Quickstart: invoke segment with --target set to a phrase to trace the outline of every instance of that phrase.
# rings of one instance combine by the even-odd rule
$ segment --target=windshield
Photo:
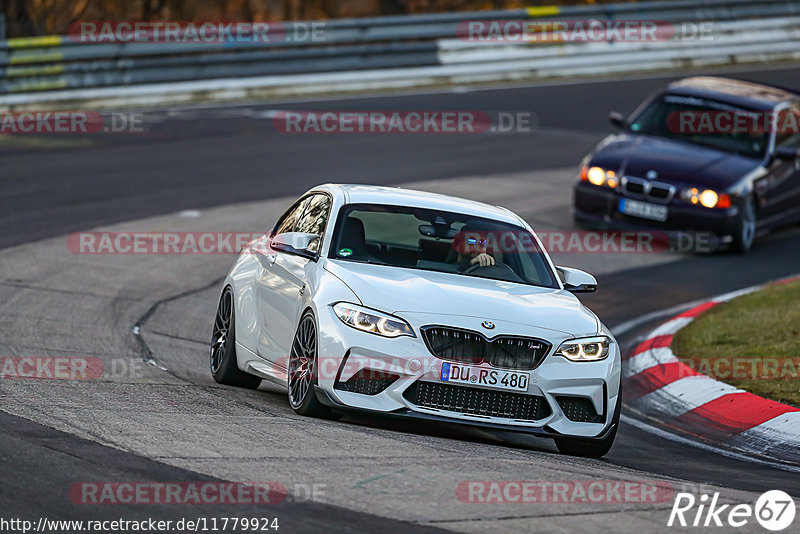
[[[655,100],[631,121],[629,128],[633,132],[673,139],[752,157],[764,156],[769,143],[768,128],[763,128],[758,124],[765,114],[717,101],[688,96],[665,94]]]
[[[371,263],[406,268],[442,272],[552,288],[558,288],[553,272],[532,234],[519,226],[456,213],[426,209],[395,206],[359,204],[342,207],[338,218],[329,255],[330,259]]]

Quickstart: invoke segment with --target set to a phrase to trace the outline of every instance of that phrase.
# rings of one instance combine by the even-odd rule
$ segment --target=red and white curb
[[[758,290],[765,286],[755,286],[714,298],[671,318],[647,334],[644,340],[623,357],[624,396],[626,406],[671,429],[710,442],[750,454],[786,462],[800,463],[800,409],[763,398],[702,374],[680,361],[670,348],[674,335],[708,309],[742,295]],[[774,283],[785,283],[800,277],[791,277]]]

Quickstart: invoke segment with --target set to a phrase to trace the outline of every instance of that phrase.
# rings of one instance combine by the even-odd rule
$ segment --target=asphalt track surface
[[[607,132],[606,115],[612,109],[627,112],[668,78],[651,78],[514,88],[296,103],[261,103],[218,109],[147,113],[155,120],[144,135],[96,135],[90,139],[50,138],[0,144],[2,159],[0,246],[17,255],[2,268],[3,334],[12,357],[59,344],[55,338],[47,339],[47,311],[19,308],[23,292],[37,290],[26,283],[26,258],[33,272],[46,272],[48,259],[31,254],[38,243],[19,248],[10,247],[100,226],[195,209],[293,196],[322,181],[394,184],[421,181],[448,184],[447,192],[458,192],[453,177],[513,175],[526,188],[539,174],[571,168]],[[488,463],[493,458],[538,463],[557,471],[591,477],[606,472],[642,478],[651,476],[751,493],[778,488],[800,497],[800,477],[795,473],[737,460],[661,438],[624,423],[613,451],[601,462],[561,458],[545,445],[506,435],[508,444],[469,430],[425,428],[390,422],[354,419],[338,424],[297,422],[279,394],[268,392],[247,393],[210,387],[209,378],[178,358],[165,362],[172,372],[147,371],[148,379],[185,397],[186,383],[204,386],[197,399],[199,413],[208,394],[227,406],[219,413],[233,418],[248,410],[266,410],[279,429],[281,418],[309,430],[313,440],[336,436],[353,448],[373,440],[386,446],[431,447],[445,458],[462,449]],[[0,486],[1,517],[112,518],[230,515],[230,511],[188,506],[178,513],[167,507],[107,508],[76,505],[60,489],[78,480],[212,480],[202,465],[215,462],[197,455],[194,461],[147,454],[148,446],[116,447],[103,428],[113,427],[115,405],[97,414],[97,429],[78,436],[48,427],[68,426],[65,406],[86,392],[58,385],[1,384],[0,397],[16,415],[1,414],[0,457],[5,465],[14,465]],[[663,308],[800,272],[800,234],[790,228],[760,242],[751,255],[679,255],[667,261],[610,270],[599,276],[601,291],[583,299],[610,327]],[[540,122],[534,134],[492,135],[289,135],[277,133],[257,111],[274,109],[534,111]],[[492,523],[465,514],[464,520],[391,513],[391,508],[364,511],[327,499],[327,503],[289,502],[274,510],[290,532],[404,530],[442,528],[477,531],[487,528],[577,530],[569,515],[598,522],[625,511],[586,511],[574,508],[550,515],[542,512],[485,513]],[[158,355],[201,353],[199,329],[207,324],[181,319],[169,312],[171,296],[178,311],[207,307],[214,290],[206,287],[225,270],[205,267],[159,277],[140,263],[121,268],[141,277],[143,289],[153,300],[166,299],[148,321],[150,350]],[[97,298],[113,278],[88,257],[79,268],[96,271],[97,288],[85,280],[77,286],[71,272],[64,273],[63,299],[75,299],[75,315],[84,315],[93,302],[79,295],[95,290]],[[108,328],[131,353],[142,350],[129,330],[133,323],[96,324],[97,339],[85,339],[77,350],[103,352]],[[740,73],[739,77],[800,88],[800,69],[790,67]],[[668,503],[657,509],[633,511],[644,523],[631,520],[622,531],[666,524]],[[115,295],[114,306],[134,308],[130,316],[141,318],[152,306],[138,296]],[[26,410],[25,389],[54,408]],[[113,403],[99,384],[87,399]],[[187,339],[159,335],[171,329],[170,319]],[[525,218],[545,217],[548,208],[537,205]],[[58,291],[58,272],[48,273],[49,291]],[[560,211],[569,202],[569,181],[564,181]],[[240,477],[243,471],[221,466],[217,471]],[[7,329],[37,319],[30,329]],[[264,512],[242,507],[236,515]],[[195,423],[192,417],[183,420],[184,432]],[[204,280],[199,286],[181,275]],[[491,190],[494,182],[488,178],[483,188]],[[394,499],[402,509],[403,493]]]

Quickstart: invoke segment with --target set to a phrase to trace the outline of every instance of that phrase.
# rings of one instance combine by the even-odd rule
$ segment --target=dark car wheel
[[[622,400],[621,396],[619,397],[612,421],[614,426],[608,436],[601,440],[584,440],[573,438],[556,438],[555,443],[559,451],[564,454],[575,456],[593,458],[599,458],[607,454],[610,450],[615,440],[619,424]]]
[[[317,347],[318,336],[314,315],[309,311],[302,316],[292,344],[290,359],[288,365],[288,396],[291,407],[298,415],[326,418],[337,418],[338,416],[316,398],[315,387],[318,382]]]
[[[756,208],[753,196],[748,196],[744,201],[737,219],[735,227],[735,232],[731,247],[735,252],[746,253],[751,249],[755,238],[756,228]]]
[[[210,354],[210,369],[214,379],[218,383],[251,389],[257,389],[261,382],[260,378],[241,371],[238,367],[236,358],[233,298],[231,288],[227,287],[221,296],[213,327]]]

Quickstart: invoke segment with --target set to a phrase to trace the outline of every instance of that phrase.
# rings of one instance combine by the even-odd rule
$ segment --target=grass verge
[[[694,369],[707,375],[758,395],[795,406],[800,408],[800,280],[789,283],[769,286],[761,290],[718,305],[702,314],[674,337],[672,349],[679,359]]]

